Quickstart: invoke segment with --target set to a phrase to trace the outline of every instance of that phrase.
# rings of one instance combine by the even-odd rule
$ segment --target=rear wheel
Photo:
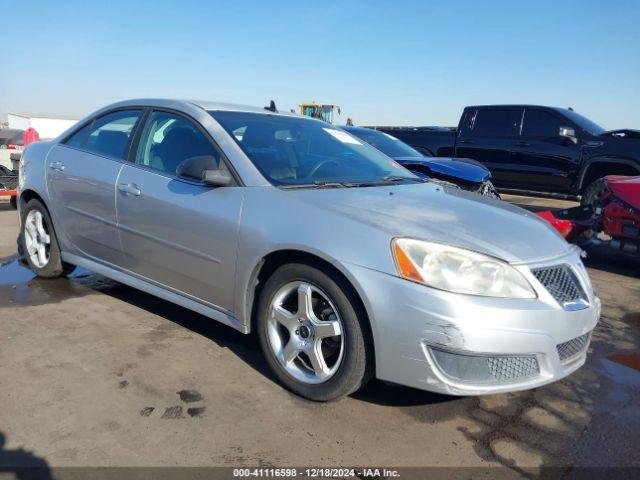
[[[367,336],[367,330],[361,309],[348,298],[347,294],[350,290],[343,280],[320,269],[304,264],[289,264],[281,267],[268,279],[261,293],[258,308],[257,329],[262,350],[269,365],[280,381],[289,389],[302,396],[315,401],[330,401],[352,393],[367,381],[370,376],[372,353]]]
[[[20,237],[23,255],[28,265],[40,278],[56,278],[71,273],[75,267],[62,261],[58,243],[50,216],[43,204],[38,199],[31,199],[22,212]]]

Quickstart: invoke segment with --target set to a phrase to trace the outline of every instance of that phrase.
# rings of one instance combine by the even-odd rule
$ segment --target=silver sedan
[[[265,108],[166,100],[135,100],[113,104],[89,116],[54,141],[30,145],[21,164],[19,192],[20,241],[27,263],[41,278],[62,277],[78,265],[193,310],[248,334],[257,333],[267,362],[285,387],[311,400],[326,401],[350,394],[372,378],[448,394],[471,395],[526,389],[553,382],[573,372],[584,363],[591,333],[599,318],[600,306],[577,250],[566,243],[550,226],[530,213],[505,203],[420,179],[377,150],[337,127],[323,122]]]

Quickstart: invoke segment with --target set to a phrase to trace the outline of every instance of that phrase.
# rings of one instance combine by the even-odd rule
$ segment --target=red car
[[[606,243],[614,250],[633,255],[640,255],[640,176],[607,176],[599,181],[596,188],[583,198],[581,206],[569,209],[557,211],[546,210],[536,213],[548,221],[569,241],[584,247],[597,243],[601,244]]]

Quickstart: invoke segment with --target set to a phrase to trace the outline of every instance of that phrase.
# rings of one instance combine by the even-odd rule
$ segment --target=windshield
[[[396,138],[383,132],[366,128],[356,127],[358,128],[347,128],[345,130],[368,143],[387,155],[394,158],[406,157],[417,158],[423,157],[422,154],[408,145]]]
[[[416,176],[379,151],[346,132],[322,121],[310,119],[270,114],[224,111],[211,111],[210,113],[232,137],[262,174],[274,185],[283,186],[298,186],[331,184],[372,184],[396,181],[420,181]]]
[[[593,135],[599,135],[605,132],[606,130],[594,122],[587,118],[582,115],[575,112],[567,109],[562,112],[571,120],[584,130]]]

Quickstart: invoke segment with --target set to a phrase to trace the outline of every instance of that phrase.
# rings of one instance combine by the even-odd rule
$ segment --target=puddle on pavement
[[[640,372],[640,353],[635,353],[633,354],[628,354],[612,355],[606,358],[612,361],[636,370],[636,371]]]
[[[0,265],[0,308],[18,305],[36,305],[54,302],[59,302],[68,298],[80,297],[91,293],[96,290],[100,291],[120,285],[93,272],[78,268],[66,278],[54,279],[42,279],[37,277],[18,256],[10,259],[4,259]]]
[[[602,373],[611,379],[618,383],[633,387],[640,388],[640,354],[631,354],[629,355],[612,355],[602,360]]]

